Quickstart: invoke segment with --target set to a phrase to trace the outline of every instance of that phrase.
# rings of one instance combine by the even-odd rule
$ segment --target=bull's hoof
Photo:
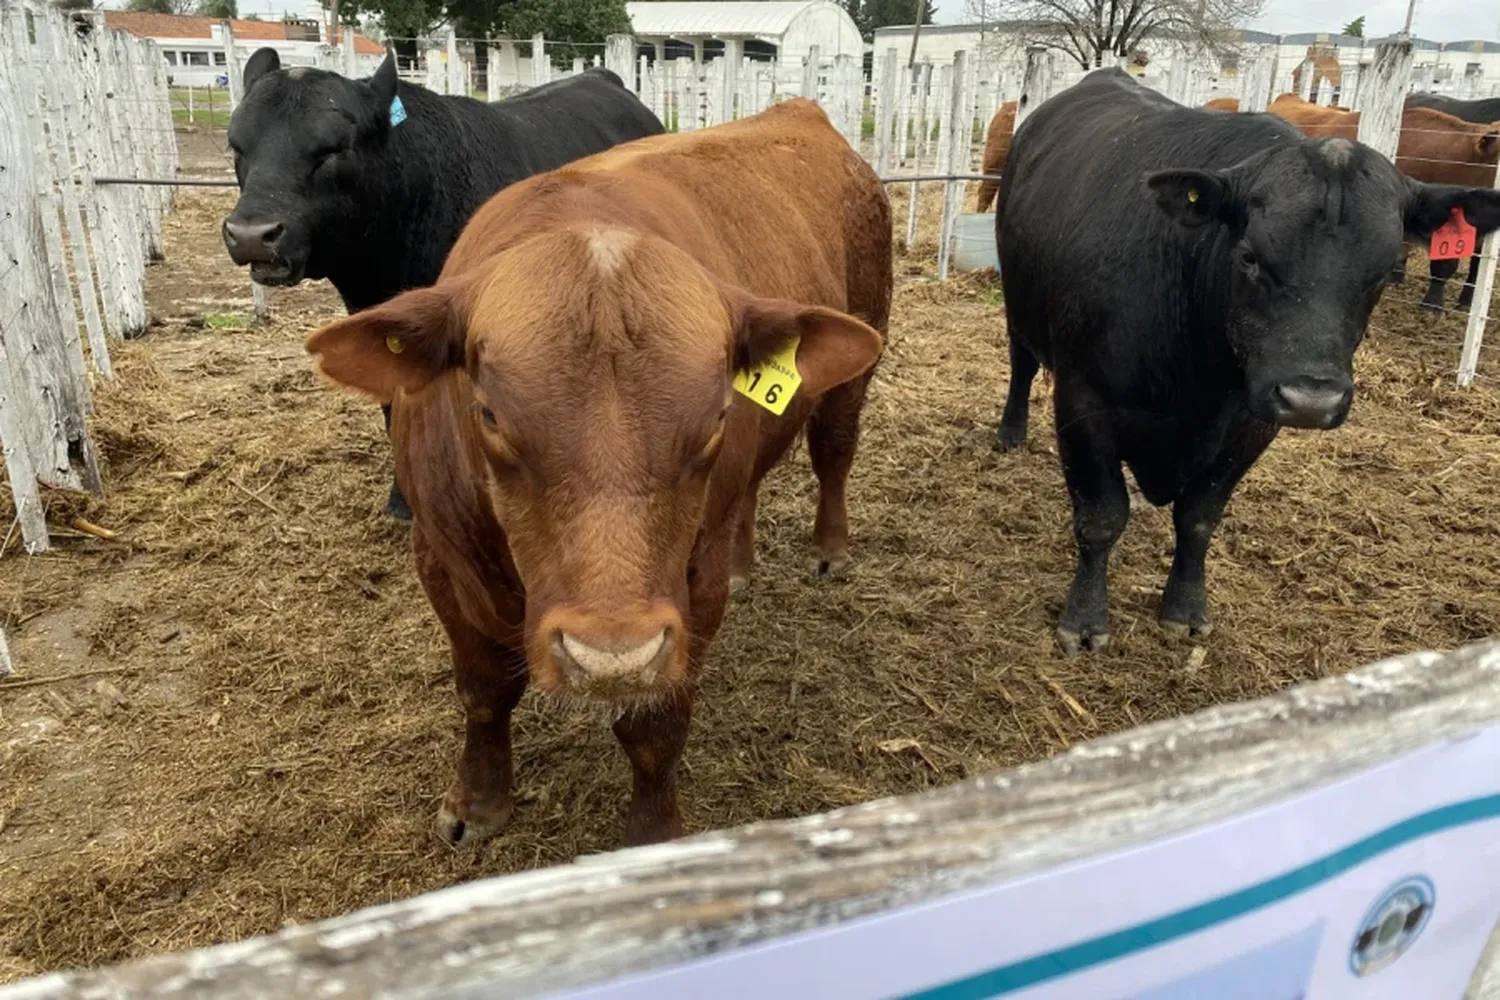
[[[470,848],[498,832],[509,822],[513,809],[513,802],[508,799],[487,812],[453,803],[454,793],[450,790],[435,819],[435,832],[446,843],[455,848]]]
[[[1066,658],[1071,659],[1078,657],[1082,652],[1097,654],[1105,652],[1110,642],[1110,636],[1108,632],[1092,633],[1080,633],[1061,627],[1056,631],[1059,643]]]
[[[843,579],[850,561],[849,556],[845,555],[815,556],[810,560],[809,569],[814,578],[820,580],[834,580]]]
[[[383,512],[399,522],[410,523],[413,518],[412,512],[403,495],[397,488],[393,485]]]
[[[1433,314],[1441,314],[1446,311],[1443,303],[1435,303],[1424,300],[1419,307],[1421,311]]]
[[[1213,627],[1212,623],[1207,621],[1195,623],[1163,619],[1161,624],[1165,632],[1172,636],[1198,640],[1205,639],[1211,634]]]
[[[1014,427],[1002,423],[997,430],[995,445],[996,450],[1003,453],[1014,451],[1023,448],[1026,442],[1027,430],[1026,426]]]

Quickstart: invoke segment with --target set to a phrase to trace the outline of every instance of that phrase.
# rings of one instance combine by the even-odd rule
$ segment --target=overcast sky
[[[1362,14],[1366,17],[1366,37],[1379,37],[1400,30],[1405,20],[1407,0],[1269,0],[1266,15],[1250,27],[1281,34],[1320,31],[1333,32]],[[1417,0],[1412,31],[1421,37],[1439,41],[1481,38],[1500,40],[1500,5],[1491,0]],[[964,0],[936,0],[939,23],[959,23],[963,21]]]

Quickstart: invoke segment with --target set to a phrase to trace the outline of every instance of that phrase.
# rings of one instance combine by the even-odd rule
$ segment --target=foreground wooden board
[[[1500,644],[1446,653],[1415,653],[1255,702],[1223,707],[1084,744],[1052,760],[930,792],[797,819],[706,834],[665,845],[589,857],[568,866],[472,883],[259,939],[102,969],[48,976],[0,989],[0,1000],[69,997],[521,997],[586,984],[905,905],[1141,843],[1265,805],[1436,742],[1500,724]],[[1492,943],[1485,968],[1469,991],[1471,1000],[1500,999],[1500,944]]]

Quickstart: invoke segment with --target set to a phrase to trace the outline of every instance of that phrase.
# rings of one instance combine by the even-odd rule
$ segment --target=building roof
[[[828,0],[707,0],[647,0],[647,2],[628,2],[626,8],[636,35],[680,38],[698,36],[779,36],[784,34],[794,20],[808,9],[824,6],[833,7],[843,13],[844,9]]]
[[[220,23],[219,19],[209,17],[121,11],[105,11],[105,23],[107,27],[123,30],[137,37],[156,39],[213,38],[212,27]],[[287,39],[286,27],[282,22],[234,19],[229,23],[237,41],[274,41]],[[385,50],[381,45],[362,35],[355,34],[355,48],[358,53],[368,55],[382,55]]]

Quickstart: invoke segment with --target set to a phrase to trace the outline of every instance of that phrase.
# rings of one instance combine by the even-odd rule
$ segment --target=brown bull
[[[982,174],[998,176],[1003,172],[1014,128],[1017,102],[1011,101],[1002,104],[989,124],[982,161]],[[977,196],[977,212],[983,213],[988,211],[998,192],[999,181],[980,181]]]
[[[454,844],[477,840],[502,826],[513,810],[510,715],[526,687],[614,704],[621,712],[613,727],[634,772],[625,841],[636,845],[680,834],[675,775],[687,735],[697,674],[724,614],[732,575],[750,570],[756,486],[805,426],[821,494],[814,540],[821,564],[837,564],[848,556],[844,493],[866,387],[883,345],[892,289],[889,206],[878,179],[812,103],[794,99],[754,117],[714,129],[644,139],[516,184],[493,198],[469,221],[437,283],[320,329],[306,342],[332,380],[392,402],[398,479],[414,511],[413,542],[419,577],[451,641],[455,679],[467,719],[464,752],[437,819],[440,833]],[[731,387],[740,370],[760,400],[787,408],[778,417]],[[794,354],[800,388],[767,364]]]

